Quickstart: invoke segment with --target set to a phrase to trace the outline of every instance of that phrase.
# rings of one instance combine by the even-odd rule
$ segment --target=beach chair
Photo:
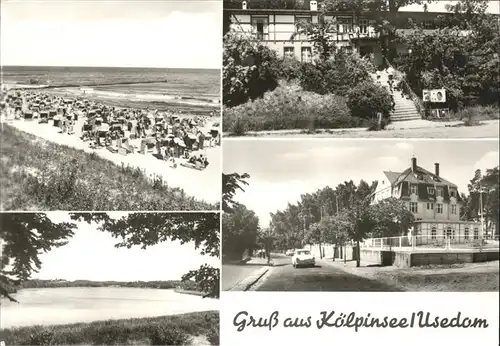
[[[142,140],[141,143],[140,153],[144,155],[146,155],[150,153],[154,153],[155,150],[156,152],[156,140],[154,139],[148,138]]]
[[[48,123],[49,117],[49,113],[46,111],[42,111],[41,113],[40,111],[40,116],[39,123]]]
[[[25,111],[23,115],[24,119],[25,120],[30,121],[34,119],[33,114],[33,112],[29,111]]]

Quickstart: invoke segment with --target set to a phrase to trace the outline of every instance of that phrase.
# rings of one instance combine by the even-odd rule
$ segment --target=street
[[[287,257],[283,255],[275,255],[273,259],[274,265],[250,290],[261,291],[402,291],[400,288],[377,281],[351,274],[342,270],[343,263],[339,260],[334,264],[324,260],[316,259],[316,266],[313,268],[293,268],[291,261],[291,257]]]

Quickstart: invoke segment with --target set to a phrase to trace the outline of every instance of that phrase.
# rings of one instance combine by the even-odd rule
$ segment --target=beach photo
[[[494,292],[499,290],[499,160],[498,141],[434,140],[395,141],[391,140],[239,140],[224,142],[222,240],[222,289],[226,291],[282,291],[459,292]]]
[[[460,1],[366,0],[361,1],[341,0],[224,0],[223,99],[224,136],[290,137],[299,138],[323,137],[336,138],[499,138],[499,124],[500,8],[497,0]]]
[[[64,1],[8,1],[2,1],[1,16],[1,128],[0,144],[2,197],[0,210],[168,210],[219,210],[221,153],[220,84],[222,14],[220,1]]]
[[[123,212],[91,213],[48,212],[44,213],[0,213],[1,260],[0,265],[0,341],[8,345],[219,345],[219,331],[220,213],[127,213]]]

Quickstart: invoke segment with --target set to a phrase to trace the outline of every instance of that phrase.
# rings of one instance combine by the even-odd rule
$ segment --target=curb
[[[269,265],[265,267],[260,269],[256,271],[246,278],[242,280],[235,285],[230,289],[227,291],[247,291],[256,283],[270,270],[270,269]]]

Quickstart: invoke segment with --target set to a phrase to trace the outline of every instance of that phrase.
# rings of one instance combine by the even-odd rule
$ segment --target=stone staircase
[[[418,111],[413,101],[407,96],[402,94],[401,90],[393,90],[392,94],[394,98],[395,105],[393,113],[391,115],[391,121],[394,122],[399,121],[403,121],[420,120],[421,116]],[[371,75],[377,83],[377,80],[380,84],[390,90],[388,82],[389,80],[388,73],[385,71],[381,71],[376,74]],[[398,84],[398,80],[394,79],[393,85],[394,87]],[[377,79],[377,75],[381,77]]]

